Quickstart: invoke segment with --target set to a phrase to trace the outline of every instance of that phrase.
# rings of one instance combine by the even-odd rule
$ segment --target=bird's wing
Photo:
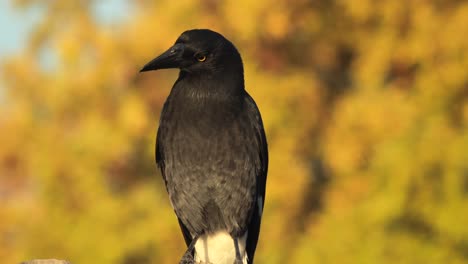
[[[157,165],[160,168],[163,179],[166,187],[167,187],[167,182],[165,174],[165,168],[164,157],[163,152],[159,143],[161,136],[161,129],[158,129],[156,140],[155,153],[155,157]]]
[[[256,141],[258,148],[258,152],[260,163],[256,166],[257,180],[257,189],[256,204],[248,229],[246,248],[248,259],[248,263],[252,263],[259,235],[262,214],[264,205],[268,163],[268,153],[266,137],[260,113],[253,99],[248,94],[247,99],[247,105],[251,113],[249,116],[253,119],[249,121],[253,124],[256,135]]]
[[[178,217],[178,221],[183,234],[184,239],[187,246],[188,248],[191,243],[193,239],[192,235],[190,233],[187,228]],[[193,252],[192,253],[193,255]]]
[[[165,167],[164,152],[159,144],[159,143],[161,139],[161,129],[158,129],[157,136],[156,140],[155,155],[156,162],[161,171],[162,176],[167,190],[167,182],[165,172]],[[190,233],[187,228],[178,217],[178,221],[185,241],[187,246],[189,246],[193,239]]]

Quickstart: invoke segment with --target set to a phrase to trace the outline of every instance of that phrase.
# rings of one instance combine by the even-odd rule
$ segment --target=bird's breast
[[[197,159],[216,159],[228,151],[241,151],[246,139],[249,135],[248,129],[242,118],[242,111],[238,111],[235,104],[224,103],[198,104],[191,102],[186,102],[185,104],[177,103],[177,108],[169,108],[165,116],[161,119],[160,129],[164,130],[165,141],[168,145],[166,150],[177,152],[178,157],[191,157]]]
[[[175,104],[175,106],[166,104],[161,119],[158,134],[157,144],[162,162],[166,184],[172,204],[181,220],[193,234],[200,234],[207,231],[225,230],[232,235],[245,231],[255,202],[256,182],[256,174],[260,163],[258,151],[257,135],[247,111],[243,111],[242,105],[226,105],[212,104],[201,107],[192,105],[189,101],[188,105]]]
[[[234,122],[225,120],[204,118],[195,118],[180,122],[169,131],[167,136],[170,140],[166,141],[170,144],[167,149],[176,152],[178,157],[182,159],[193,160],[198,160],[211,163],[222,158],[230,151],[242,151],[242,143],[240,139],[244,137],[244,133]]]

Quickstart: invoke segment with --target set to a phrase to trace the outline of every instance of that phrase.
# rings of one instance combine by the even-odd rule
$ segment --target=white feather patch
[[[195,259],[196,263],[217,264],[233,264],[236,258],[236,254],[234,240],[230,235],[230,234],[224,231],[221,231],[216,233],[208,235],[204,235],[200,237],[197,241],[195,245]],[[238,239],[239,250],[241,258],[244,264],[247,264],[247,255],[245,249],[246,245],[247,231],[243,236]]]

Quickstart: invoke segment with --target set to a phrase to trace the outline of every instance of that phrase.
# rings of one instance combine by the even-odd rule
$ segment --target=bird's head
[[[196,29],[183,32],[173,46],[163,53],[145,65],[140,71],[141,72],[161,69],[178,68],[182,71],[189,73],[213,73],[222,72],[229,70],[243,74],[242,61],[238,51],[231,42],[218,33],[207,29]]]

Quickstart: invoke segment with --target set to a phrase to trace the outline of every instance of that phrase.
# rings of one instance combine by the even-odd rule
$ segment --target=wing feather
[[[257,106],[252,98],[247,94],[247,104],[252,114],[248,115],[253,119],[249,121],[254,127],[256,134],[256,138],[258,149],[258,154],[260,159],[260,163],[257,169],[257,195],[256,204],[248,229],[248,235],[246,245],[246,250],[248,258],[248,263],[253,263],[254,254],[255,252],[260,230],[261,220],[264,205],[266,185],[268,165],[268,151],[266,138],[262,120]]]

